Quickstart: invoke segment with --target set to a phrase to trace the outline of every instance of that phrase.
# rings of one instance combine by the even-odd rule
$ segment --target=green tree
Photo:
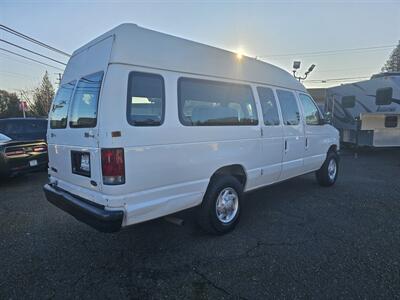
[[[19,101],[20,101],[16,93],[10,93],[4,90],[0,90],[0,118],[15,117],[21,117],[22,113],[19,109]]]
[[[40,86],[34,89],[31,103],[30,104],[30,112],[35,116],[47,116],[49,112],[54,94],[55,94],[53,85],[52,85],[48,76],[48,72],[46,71],[41,82]]]
[[[382,69],[383,72],[400,72],[400,40],[398,44],[396,47],[392,52],[389,58],[385,64]]]

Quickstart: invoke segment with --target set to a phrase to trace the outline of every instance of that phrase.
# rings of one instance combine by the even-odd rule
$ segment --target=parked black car
[[[48,159],[46,138],[47,126],[47,119],[31,118],[10,118],[6,119],[0,119],[0,177],[11,176],[21,173],[29,172],[47,168]]]

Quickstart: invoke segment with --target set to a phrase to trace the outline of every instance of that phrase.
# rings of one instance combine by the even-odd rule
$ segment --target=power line
[[[70,57],[71,55],[63,51],[53,47],[49,45],[39,41],[33,38],[19,32],[4,25],[0,24],[0,29],[1,29],[15,35],[31,42],[39,45],[48,49],[56,52],[65,56]]]
[[[50,57],[39,53],[28,49],[23,47],[10,42],[2,39],[0,39],[0,42],[3,42],[18,48],[29,52],[42,57],[53,61],[63,65],[67,65],[66,64],[60,61],[54,59]]]
[[[354,80],[370,78],[370,76],[360,76],[358,77],[337,78],[325,79],[320,79],[304,80],[310,83],[313,82],[323,82],[323,83],[335,81],[345,81]]]
[[[0,47],[0,50],[10,53],[17,56],[21,57],[25,59],[30,60],[43,65],[54,68],[59,70],[64,71],[64,69],[48,64],[34,59],[17,53]]]
[[[29,76],[25,74],[14,72],[12,72],[0,70],[0,73],[3,73],[16,76],[28,78],[34,79],[37,77]]]
[[[368,71],[375,70],[376,72],[377,68],[378,67],[372,67],[374,66],[366,68],[364,67],[346,68],[332,69],[328,69],[318,70],[318,73],[335,72],[351,71],[356,70],[370,70]]]
[[[338,54],[347,52],[358,51],[378,50],[390,48],[397,46],[395,45],[385,45],[381,46],[376,46],[360,48],[351,48],[345,49],[327,50],[323,51],[307,52],[292,53],[280,54],[274,54],[262,56],[257,56],[261,58],[274,57],[285,57],[289,56],[306,55],[304,56],[320,55],[329,54],[327,55],[334,54]]]

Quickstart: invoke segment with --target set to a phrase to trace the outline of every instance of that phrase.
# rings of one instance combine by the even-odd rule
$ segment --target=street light
[[[299,61],[294,61],[293,64],[293,76],[300,81],[303,80],[305,80],[309,74],[313,71],[316,65],[314,64],[311,65],[305,73],[304,77],[298,76],[296,76],[296,73],[299,68],[300,68],[301,62]]]

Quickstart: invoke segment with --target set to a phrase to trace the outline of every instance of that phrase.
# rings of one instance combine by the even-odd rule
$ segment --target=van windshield
[[[83,77],[78,82],[73,98],[70,121],[69,123],[70,127],[81,128],[88,128],[95,127],[97,123],[97,116],[98,100],[103,76],[103,72],[99,72],[94,74]]]

